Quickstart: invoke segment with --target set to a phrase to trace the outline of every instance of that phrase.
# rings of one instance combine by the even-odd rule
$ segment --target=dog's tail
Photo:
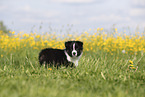
[[[39,59],[40,66],[42,66],[44,64],[44,60],[45,56],[43,54],[42,56],[40,52],[38,59]]]

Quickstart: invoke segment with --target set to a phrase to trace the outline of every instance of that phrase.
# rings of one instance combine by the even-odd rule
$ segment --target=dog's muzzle
[[[72,56],[75,57],[77,56],[77,51],[73,50],[72,52]]]

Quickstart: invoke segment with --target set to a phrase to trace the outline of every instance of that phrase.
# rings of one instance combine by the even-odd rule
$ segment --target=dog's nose
[[[76,54],[76,52],[73,52],[74,57]]]

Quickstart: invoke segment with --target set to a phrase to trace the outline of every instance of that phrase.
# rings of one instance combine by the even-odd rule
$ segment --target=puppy
[[[75,65],[76,68],[78,66],[78,62],[83,53],[83,42],[79,41],[68,41],[66,42],[65,43],[65,49],[62,50],[60,49],[47,48],[42,50],[39,54],[39,62],[42,67],[43,63],[45,66],[48,65],[57,67],[57,68],[61,66],[62,65],[67,67],[69,66],[73,67]]]

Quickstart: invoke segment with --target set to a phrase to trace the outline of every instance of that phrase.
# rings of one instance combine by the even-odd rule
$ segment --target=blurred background
[[[103,28],[106,32],[111,30],[113,28],[117,28],[119,33],[120,32],[124,32],[126,33],[130,32],[132,33],[136,31],[144,32],[145,30],[145,0],[0,0],[0,29],[2,30],[8,31],[6,30],[16,31],[17,34],[21,31],[22,31],[26,33],[35,32],[40,34],[44,32],[68,33],[80,33],[86,31],[94,31],[98,28]]]

